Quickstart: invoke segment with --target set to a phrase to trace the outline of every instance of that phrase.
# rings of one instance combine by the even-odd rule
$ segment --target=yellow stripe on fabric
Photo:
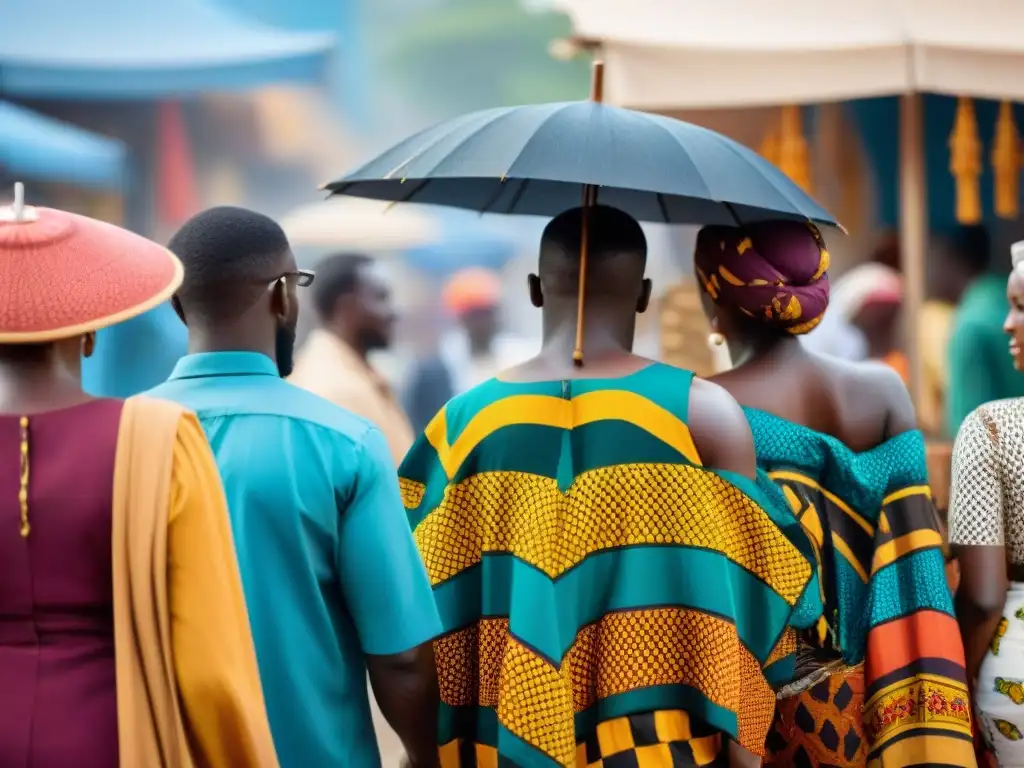
[[[616,694],[659,686],[684,685],[697,690],[711,703],[736,713],[744,746],[755,751],[763,743],[774,712],[775,696],[753,658],[739,640],[734,625],[717,617],[690,609],[668,608],[611,613],[581,630],[558,670],[510,635],[508,619],[483,619],[473,626],[435,640],[434,648],[441,701],[453,707],[476,705],[496,709],[500,723],[512,733],[564,765],[576,754],[575,715]],[[632,736],[626,718],[597,726],[603,754],[615,754]],[[689,722],[669,712],[655,714],[658,737],[691,738]]]
[[[596,730],[596,734],[600,753],[604,756],[608,756],[634,749],[636,745],[634,740],[631,726],[628,718],[621,717],[599,723]]]
[[[661,710],[655,712],[654,718],[656,735],[659,741],[666,743],[676,741],[688,741],[692,739],[692,732],[689,715],[685,711],[675,710]]]
[[[911,496],[922,495],[928,498],[932,496],[930,487],[926,485],[920,485],[916,486],[912,486],[901,489],[885,497],[882,503],[882,507],[887,506],[900,500]]]
[[[554,479],[518,472],[486,472],[449,486],[440,504],[418,524],[413,533],[433,586],[480,562],[483,552],[508,552],[555,579],[597,551],[646,544],[689,546],[720,552],[752,573],[793,606],[811,575],[811,566],[758,505],[715,473],[681,464],[626,464],[593,470],[580,474],[564,494]],[[637,499],[657,499],[657,503],[637,503]]]
[[[740,287],[745,285],[744,282],[725,267],[720,265],[717,270],[724,280],[734,286]]]
[[[833,531],[832,536],[833,546],[842,556],[854,570],[862,581],[866,584],[869,579],[869,576],[864,569],[844,539],[837,533]]]
[[[475,746],[476,768],[498,768],[498,753],[497,749],[491,746],[477,743]]]
[[[774,480],[787,480],[807,486],[821,493],[847,515],[866,532],[873,536],[875,532],[874,526],[839,497],[823,487],[815,480],[802,474],[790,471],[778,471],[769,473],[769,477]]]
[[[447,430],[446,407],[440,410],[428,424],[424,431],[424,435],[437,454],[439,462],[445,467],[449,457],[450,450],[447,438]]]
[[[629,391],[605,390],[586,393],[568,400],[545,395],[517,395],[499,400],[483,408],[473,416],[451,445],[447,440],[447,425],[442,413],[427,428],[428,439],[434,447],[448,477],[454,477],[465,460],[482,441],[504,427],[516,425],[534,425],[568,429],[607,420],[625,421],[647,432],[676,450],[694,465],[701,466],[701,460],[687,425],[673,414],[645,397]]]
[[[703,766],[712,764],[722,752],[722,738],[720,734],[716,734],[691,740],[690,745],[692,751],[695,764],[699,766]]]
[[[670,747],[666,744],[656,744],[637,748],[633,753],[636,763],[637,768],[663,768],[673,765],[673,759]]]
[[[906,555],[919,550],[931,548],[942,548],[944,541],[942,536],[937,530],[919,529],[884,543],[877,547],[874,554],[872,566],[872,575]]]
[[[888,746],[876,757],[867,762],[868,768],[905,768],[909,766],[935,765],[972,766],[976,765],[976,758],[972,742],[961,738],[940,736],[935,734],[922,735],[905,738]]]
[[[399,485],[403,504],[406,509],[410,510],[418,508],[423,498],[425,491],[425,486],[423,483],[399,477]]]
[[[942,676],[921,674],[895,683],[873,695],[863,708],[865,729],[872,737],[871,749],[884,748],[888,743],[898,739],[899,743],[916,738],[908,734],[916,729],[940,730],[962,735],[969,740],[971,736],[970,704],[967,689],[963,684]],[[914,762],[927,763],[932,761],[921,759]]]
[[[776,662],[796,652],[797,644],[797,634],[795,629],[791,627],[787,627],[766,660],[765,668]]]
[[[441,768],[461,768],[460,745],[460,740],[455,739],[440,747],[439,754]]]
[[[876,692],[864,705],[864,710],[867,711],[880,702],[884,698],[894,698],[899,692],[918,684],[924,684],[941,691],[947,689],[956,697],[967,690],[963,684],[951,678],[941,675],[925,673],[921,673],[897,681]]]

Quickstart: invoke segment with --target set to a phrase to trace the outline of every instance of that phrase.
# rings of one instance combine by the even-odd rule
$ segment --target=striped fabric
[[[834,439],[760,411],[747,408],[767,494],[772,481],[783,494],[814,545],[825,611],[816,631],[803,636],[799,656],[814,657],[809,666],[797,671],[810,683],[798,696],[781,701],[770,744],[769,765],[848,766],[975,765],[963,647],[945,574],[944,543],[927,482],[924,440],[918,431],[902,434],[867,452],[856,454]],[[815,674],[831,662],[833,673],[824,677]]]
[[[770,507],[755,482],[703,467],[686,424],[691,373],[656,364],[624,378],[517,384],[491,381],[452,401],[430,424],[400,468],[403,495],[447,634],[434,643],[442,700],[441,746],[445,766],[671,766],[715,764],[722,742],[733,738],[755,753],[762,753],[776,699],[767,672],[792,667],[795,639],[788,624],[811,625],[821,613],[806,540],[787,509]],[[781,521],[806,549],[802,551],[778,526]]]

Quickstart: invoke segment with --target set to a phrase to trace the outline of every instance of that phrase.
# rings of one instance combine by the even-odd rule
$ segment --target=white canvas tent
[[[855,3],[832,0],[645,0],[556,0],[557,6],[572,18],[575,47],[599,52],[606,64],[605,95],[610,103],[653,111],[823,103],[875,96],[901,95],[900,158],[900,211],[901,247],[907,284],[906,317],[913,324],[923,299],[927,223],[920,92],[1024,102],[1024,3],[1013,0],[859,0]],[[908,333],[914,394],[921,392],[920,358],[913,343],[916,333]]]

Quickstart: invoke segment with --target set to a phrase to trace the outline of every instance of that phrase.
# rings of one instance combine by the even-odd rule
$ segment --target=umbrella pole
[[[576,336],[573,355],[574,366],[583,367],[584,312],[589,241],[589,211],[597,202],[597,186],[584,184],[582,192],[582,226],[580,246],[580,258]],[[602,61],[598,60],[592,64],[591,101],[598,103],[603,102],[603,84],[604,66]]]

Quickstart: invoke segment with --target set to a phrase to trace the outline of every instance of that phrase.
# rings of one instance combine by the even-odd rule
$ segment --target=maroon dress
[[[20,477],[21,430],[18,416],[0,415],[0,765],[4,768],[118,768],[118,757],[112,595],[111,537],[114,463],[122,400],[98,400],[70,408],[30,416],[28,429],[29,461],[28,517],[31,527],[28,538],[21,536]]]

